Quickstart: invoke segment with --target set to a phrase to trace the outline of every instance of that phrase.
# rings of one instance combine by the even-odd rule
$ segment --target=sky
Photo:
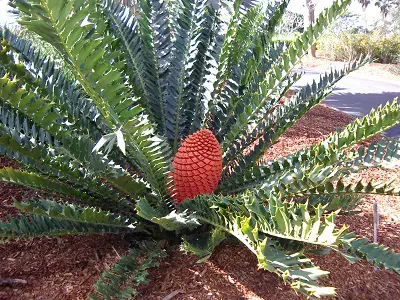
[[[10,20],[12,20],[7,12],[9,9],[8,4],[7,6],[8,0],[0,0],[0,25],[5,25],[3,24],[9,23]]]
[[[7,6],[8,0],[0,0],[0,25],[9,24],[12,20],[7,12],[9,7]],[[367,8],[366,12],[368,24],[371,24],[381,17],[378,8],[371,4]],[[305,9],[305,0],[291,0],[290,4],[288,9],[292,11],[302,13]],[[316,13],[320,12],[323,8],[329,6],[334,0],[314,0],[316,4]],[[351,12],[363,15],[362,9],[360,5],[357,0],[353,0],[353,1],[350,7]]]
[[[372,3],[375,1],[371,1],[371,4],[367,6],[367,8],[365,12],[367,20],[368,25],[371,25],[381,18],[380,12],[378,7],[377,7]],[[291,0],[291,1],[288,7],[288,10],[299,13],[303,14],[306,9],[305,4],[305,0]],[[363,23],[359,25],[365,25],[364,16],[365,16],[361,5],[357,0],[353,0],[350,6],[349,10],[351,13],[361,15],[362,17],[360,21]],[[333,0],[313,0],[316,5],[316,14],[320,13],[323,9],[330,6],[333,2]]]

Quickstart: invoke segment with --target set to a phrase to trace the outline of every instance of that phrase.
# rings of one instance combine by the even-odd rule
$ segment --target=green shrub
[[[370,53],[373,58],[377,59],[377,62],[386,63],[400,63],[400,34],[396,34],[389,37],[381,38],[376,35],[372,36],[370,39],[363,37],[360,42],[360,53]]]
[[[331,134],[320,143],[291,155],[267,162],[262,161],[263,154],[288,129],[308,111],[330,94],[336,82],[344,76],[369,62],[365,57],[354,61],[342,70],[331,71],[321,75],[320,80],[302,88],[289,100],[283,103],[279,101],[299,78],[292,70],[329,25],[350,5],[350,0],[336,1],[293,42],[284,47],[271,41],[289,1],[271,5],[255,0],[190,0],[180,1],[140,0],[134,16],[116,0],[14,0],[13,4],[19,12],[20,24],[37,35],[58,53],[54,58],[50,52],[42,53],[31,43],[6,30],[1,32],[0,63],[8,73],[0,79],[0,153],[19,161],[24,169],[0,168],[0,180],[37,189],[44,196],[14,203],[21,216],[0,222],[0,241],[52,235],[109,233],[123,235],[132,247],[128,255],[103,274],[97,283],[95,299],[132,298],[136,293],[136,286],[146,280],[147,269],[155,266],[164,255],[152,241],[181,239],[183,249],[199,255],[202,262],[211,256],[214,248],[229,235],[237,238],[256,255],[260,268],[276,273],[296,291],[315,297],[335,295],[334,287],[320,287],[317,280],[328,273],[318,268],[306,255],[314,253],[338,252],[351,262],[362,258],[376,266],[400,273],[400,255],[381,245],[372,244],[348,231],[346,227],[336,227],[335,218],[339,212],[353,211],[358,199],[355,194],[399,195],[399,187],[373,181],[347,185],[344,180],[353,173],[371,167],[386,167],[399,162],[400,140],[384,140],[353,150],[352,146],[393,126],[400,122],[400,107],[396,100],[351,123],[342,130]],[[178,191],[200,191],[212,175],[214,193],[198,195],[181,203],[175,203],[174,184]],[[202,143],[192,137],[206,131],[207,140]],[[201,181],[187,175],[197,173]],[[55,194],[62,196],[63,202],[53,198]],[[141,244],[149,245],[143,254]],[[203,154],[216,157],[202,159]],[[215,152],[208,152],[211,143]]]
[[[400,34],[396,34],[387,37],[383,37],[379,33],[367,34],[357,34],[342,32],[335,34],[332,31],[331,33],[321,38],[317,44],[318,48],[321,52],[322,55],[330,59],[337,60],[351,60],[361,55],[370,55],[376,62],[385,63],[400,63]]]

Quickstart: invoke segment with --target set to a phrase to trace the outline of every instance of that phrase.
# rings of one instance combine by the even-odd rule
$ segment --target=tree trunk
[[[362,8],[364,15],[364,34],[367,34],[368,28],[368,22],[367,18],[366,9],[368,4],[367,1],[363,1],[362,4]]]
[[[364,34],[367,34],[368,30],[368,21],[366,12],[364,9]]]
[[[315,6],[312,0],[305,0],[306,2],[307,11],[305,13],[304,17],[304,21],[305,29],[309,26],[307,25],[313,24],[315,21]],[[309,54],[310,57],[316,57],[316,44],[313,44],[309,50],[308,54]]]
[[[137,2],[136,0],[119,0],[122,4],[129,8],[132,13],[133,14],[135,15],[136,10]]]

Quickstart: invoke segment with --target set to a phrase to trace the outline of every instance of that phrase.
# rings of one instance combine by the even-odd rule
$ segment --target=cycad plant
[[[383,140],[354,149],[358,142],[375,135],[400,122],[400,108],[396,100],[351,123],[342,130],[331,134],[318,144],[275,161],[263,162],[263,154],[289,128],[309,110],[329,95],[338,80],[368,62],[368,58],[361,58],[339,71],[331,71],[321,75],[319,81],[303,87],[289,101],[279,101],[300,77],[291,70],[323,32],[350,4],[350,0],[335,1],[295,42],[283,45],[272,38],[289,1],[268,2],[252,0],[139,0],[135,15],[116,0],[16,0],[10,2],[24,28],[38,36],[55,50],[54,55],[46,56],[31,43],[6,30],[2,31],[0,62],[7,72],[0,80],[1,118],[1,153],[20,162],[24,169],[0,169],[0,178],[4,181],[27,186],[41,191],[42,197],[14,203],[22,215],[0,223],[1,241],[50,235],[111,233],[125,235],[132,245],[129,255],[123,258],[97,282],[95,298],[132,297],[136,294],[135,286],[142,282],[147,268],[156,265],[163,252],[154,246],[140,266],[136,257],[145,246],[167,238],[173,243],[179,237],[182,249],[199,255],[201,262],[210,257],[214,248],[230,235],[237,238],[257,256],[260,268],[276,273],[296,291],[315,297],[334,295],[334,288],[318,286],[317,279],[327,274],[312,263],[306,253],[340,252],[350,262],[364,258],[376,266],[400,273],[400,255],[380,245],[372,244],[348,231],[346,227],[337,228],[334,223],[336,215],[354,210],[359,193],[399,195],[399,188],[380,182],[362,182],[347,186],[344,180],[349,174],[371,167],[385,167],[399,163],[400,148],[399,139]]]

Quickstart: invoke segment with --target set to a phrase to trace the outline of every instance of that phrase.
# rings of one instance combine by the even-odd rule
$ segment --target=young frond
[[[89,298],[97,300],[106,299],[134,299],[138,294],[136,287],[147,282],[148,269],[159,265],[159,261],[163,259],[166,255],[165,251],[161,249],[156,245],[145,245],[142,249],[129,249],[129,256],[123,256],[119,261],[115,263],[111,269],[104,272],[95,284],[95,294],[89,294]],[[149,246],[154,248],[149,250]]]

